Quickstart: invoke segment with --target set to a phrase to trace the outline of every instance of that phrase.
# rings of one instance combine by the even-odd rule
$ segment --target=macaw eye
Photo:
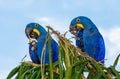
[[[38,26],[38,24],[37,24],[34,25],[36,29]]]
[[[80,22],[80,19],[78,18],[77,17],[76,22]]]

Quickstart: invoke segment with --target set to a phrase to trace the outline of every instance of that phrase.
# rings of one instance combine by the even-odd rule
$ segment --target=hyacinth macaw
[[[89,53],[87,54],[96,60],[96,61],[100,61],[100,62],[104,63],[105,53],[105,47],[104,40],[102,36],[96,26],[89,18],[83,16],[79,16],[75,18],[71,21],[70,28],[70,32],[76,36],[77,36],[78,39],[76,41],[76,45],[81,49],[87,53]]]
[[[29,52],[31,60],[35,63],[40,64],[41,62],[41,57],[42,59],[42,63],[49,64],[49,56],[48,43],[46,43],[46,49],[44,54],[46,55],[42,57],[42,53],[45,42],[47,38],[47,34],[48,34],[46,30],[40,25],[37,23],[31,23],[27,25],[25,29],[26,36],[27,36],[30,42],[29,45]],[[54,62],[58,60],[58,45],[55,40],[54,41],[51,37],[51,42],[52,56],[52,62]]]

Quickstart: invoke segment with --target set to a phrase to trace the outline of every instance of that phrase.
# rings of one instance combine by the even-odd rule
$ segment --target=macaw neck
[[[44,43],[45,42],[47,37],[47,33],[43,34],[40,34],[40,36],[37,41],[41,43]]]
[[[87,22],[83,24],[84,28],[84,31],[90,31],[88,32],[98,31],[98,30],[95,24],[90,21]]]
[[[39,42],[42,42],[40,41],[44,42],[46,40],[48,32],[47,34],[47,32],[44,28],[40,26],[38,29],[40,32],[40,37],[38,39]]]
[[[39,26],[38,29],[39,30],[41,35],[47,34],[47,31],[41,26]]]

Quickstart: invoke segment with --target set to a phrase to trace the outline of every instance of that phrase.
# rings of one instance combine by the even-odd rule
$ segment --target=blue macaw
[[[42,58],[42,63],[49,64],[49,54],[48,43],[46,43],[46,49],[44,55],[46,55],[42,57],[42,53],[45,42],[47,38],[47,34],[48,34],[46,30],[40,25],[37,23],[31,23],[27,25],[25,31],[26,35],[28,38],[30,42],[29,45],[29,51],[31,60],[35,63],[40,64],[41,62],[41,56]],[[55,40],[54,41],[51,37],[51,42],[52,56],[52,62],[56,62],[58,59],[58,45]],[[45,58],[45,62],[44,60]]]
[[[102,36],[96,26],[89,18],[83,16],[79,16],[75,18],[71,21],[70,28],[70,32],[79,38],[79,39],[76,40],[76,45],[81,49],[87,53],[89,53],[87,54],[96,60],[96,61],[100,61],[100,62],[104,63],[105,53],[105,47],[104,40]]]

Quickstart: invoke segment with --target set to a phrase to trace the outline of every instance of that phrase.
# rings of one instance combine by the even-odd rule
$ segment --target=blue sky
[[[120,0],[72,0],[24,0],[16,1],[18,0],[0,0],[0,29],[1,27],[0,34],[1,37],[0,42],[0,54],[1,52],[0,59],[0,64],[1,62],[0,71],[0,79],[5,79],[9,72],[15,67],[20,64],[22,58],[27,54],[27,58],[24,60],[30,60],[28,52],[28,40],[26,36],[24,31],[27,24],[31,22],[37,22],[43,26],[44,28],[46,24],[47,25],[50,25],[55,29],[62,33],[63,33],[68,30],[69,25],[71,20],[75,17],[80,16],[86,16],[88,17],[95,23],[102,34],[104,38],[106,46],[106,58],[105,65],[108,66],[112,65],[116,57],[120,52],[120,43],[119,45],[120,39],[120,35],[119,37],[120,29],[120,19],[119,21],[120,15],[120,4],[119,6]],[[117,67],[118,70],[120,70],[120,62],[119,60],[119,64]],[[68,38],[70,38],[72,36],[69,32],[68,34]]]

